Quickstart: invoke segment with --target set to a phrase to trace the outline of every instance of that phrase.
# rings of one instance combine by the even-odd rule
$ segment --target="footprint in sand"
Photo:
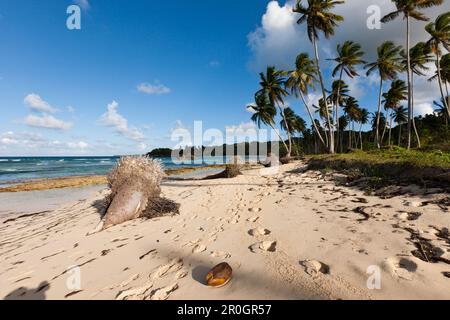
[[[248,217],[247,221],[251,222],[255,222],[260,218],[257,216],[249,218]]]
[[[277,243],[276,241],[262,241],[264,242],[259,242],[252,245],[249,248],[251,252],[256,253],[263,251],[268,252],[275,252]]]
[[[249,235],[254,236],[262,236],[270,234],[272,232],[269,230],[261,227],[257,227],[259,228],[252,229],[248,231]]]
[[[409,281],[413,280],[418,267],[418,265],[414,261],[404,258],[392,257],[386,259],[383,264],[383,268],[390,273],[393,277]]]
[[[197,245],[193,248],[192,253],[200,253],[206,251],[207,247],[205,245],[199,244]]]
[[[212,251],[210,255],[215,258],[227,259],[231,257],[231,254],[228,253],[223,251]]]
[[[257,207],[252,207],[254,208],[249,208],[249,211],[253,213],[258,213],[262,211],[262,209]]]

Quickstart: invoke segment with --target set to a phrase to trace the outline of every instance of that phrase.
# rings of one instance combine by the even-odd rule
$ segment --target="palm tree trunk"
[[[319,138],[323,145],[325,145],[325,143],[323,138],[317,126],[316,122],[315,122],[310,109],[309,108],[307,104],[304,96],[302,92],[300,92],[300,95],[303,102],[311,120],[313,126]]]
[[[363,146],[362,135],[362,127],[363,125],[361,121],[359,133],[360,143],[361,150],[363,150]]]
[[[273,125],[274,124],[270,124],[270,126],[275,132],[280,140],[283,144],[285,146],[286,150],[288,150],[288,146],[286,144],[284,140],[281,136],[280,134]]]
[[[291,157],[292,147],[292,142],[290,130],[288,124],[288,123],[285,116],[284,109],[282,109],[278,102],[277,105],[280,111],[280,113],[282,116],[286,129],[286,130],[288,137],[289,148],[287,151],[287,157],[289,158]]]
[[[418,144],[418,148],[421,148],[421,143],[419,135],[417,130],[414,113],[414,74],[412,74],[411,77],[412,82],[411,83],[411,98],[412,102],[411,106],[412,112],[412,123],[415,134]]]
[[[411,146],[411,141],[412,109],[412,97],[411,82],[412,84],[411,78],[411,74],[410,49],[410,19],[409,14],[406,14],[407,33],[406,38],[406,46],[407,60],[407,64],[408,98],[408,113],[407,136],[407,149],[410,150]]]
[[[381,140],[381,146],[383,143],[385,134],[390,120],[389,119],[389,112],[386,112],[387,118],[386,117],[386,122],[382,133]]]
[[[378,107],[378,111],[376,123],[376,128],[375,145],[376,143],[378,150],[381,147],[379,139],[379,129],[381,113],[381,106],[382,96],[383,80],[381,74],[380,75],[380,85],[379,92]]]
[[[335,104],[335,121],[337,133],[337,143],[336,148],[338,151],[340,147],[341,148],[339,141],[339,133],[340,129],[339,122],[339,109],[340,93],[341,89],[340,85],[342,80],[343,74],[343,67],[341,67],[340,73],[338,86],[336,99]]]
[[[351,122],[349,125],[349,139],[348,144],[350,150],[352,147],[352,137]]]
[[[327,135],[325,128],[324,130],[324,134],[327,148],[328,146],[329,148],[329,142],[328,133]]]
[[[329,151],[332,155],[333,154],[335,153],[334,144],[334,131],[332,128],[331,122],[331,118],[329,113],[328,106],[324,84],[322,73],[320,68],[318,51],[316,38],[314,35],[312,38],[314,50],[315,58],[316,65],[319,76],[320,83],[323,97],[326,109],[326,112],[329,130]],[[314,29],[314,33],[315,35],[315,31]]]
[[[440,90],[441,95],[443,100],[444,105],[446,108],[449,117],[450,119],[450,107],[446,98],[444,95],[444,91],[443,90],[440,64],[440,58],[439,49],[436,50],[437,63],[436,61],[437,68],[438,82]]]
[[[391,137],[392,125],[393,117],[391,112],[390,119],[389,131],[388,144],[390,148],[391,146]]]
[[[399,124],[399,129],[398,142],[398,146],[401,146],[401,139],[402,127],[402,123]]]

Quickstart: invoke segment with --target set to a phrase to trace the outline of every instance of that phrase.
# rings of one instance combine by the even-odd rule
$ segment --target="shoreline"
[[[99,185],[107,184],[107,175],[81,175],[79,176],[72,176],[51,178],[35,179],[24,180],[13,182],[3,182],[0,185],[0,193],[10,193],[23,192],[38,191],[71,188],[78,188]],[[205,165],[203,166],[198,166],[166,169],[165,171],[168,177],[177,176],[183,177],[184,175],[188,179],[196,176],[195,172],[211,170],[211,174],[217,173],[220,170],[225,168],[226,165]]]

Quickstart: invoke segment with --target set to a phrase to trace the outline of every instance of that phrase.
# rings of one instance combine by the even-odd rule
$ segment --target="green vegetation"
[[[409,150],[397,147],[389,149],[374,150],[366,152],[358,150],[345,154],[312,156],[309,160],[309,168],[316,170],[331,170],[343,171],[350,174],[353,178],[370,177],[374,179],[377,187],[388,181],[394,181],[395,183],[408,182],[423,184],[429,183],[449,188],[450,184],[450,152],[434,151],[423,151]]]

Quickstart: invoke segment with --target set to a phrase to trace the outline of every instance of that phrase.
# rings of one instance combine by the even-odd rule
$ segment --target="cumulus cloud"
[[[98,122],[102,125],[113,127],[116,132],[121,135],[131,140],[140,142],[145,139],[144,134],[136,128],[128,125],[128,120],[118,113],[117,109],[119,105],[116,101],[112,101],[107,107],[107,112],[103,114],[100,118]]]
[[[68,141],[66,142],[44,138],[42,135],[31,132],[19,132],[7,131],[9,132],[0,133],[0,153],[7,155],[22,155],[26,154],[33,155],[57,155],[80,154],[84,154],[90,150],[90,145],[84,141]]]
[[[249,63],[250,68],[261,72],[267,65],[274,65],[280,68],[286,68],[291,67],[296,56],[301,51],[309,50],[310,44],[305,41],[306,35],[302,28],[298,27],[296,23],[296,17],[293,11],[293,1],[288,1],[283,7],[276,1],[272,1],[267,5],[267,9],[262,18],[261,25],[248,35],[248,45],[251,50],[253,55],[252,59]]]
[[[137,90],[140,92],[145,93],[151,95],[156,95],[169,94],[171,91],[171,89],[157,81],[153,84],[146,83],[142,83],[137,86]]]
[[[41,112],[50,113],[52,114],[57,112],[57,109],[53,107],[47,102],[41,98],[38,94],[32,93],[27,95],[24,99],[24,103],[31,109],[35,111]]]
[[[59,130],[66,130],[70,129],[73,125],[72,123],[63,121],[63,120],[55,118],[54,116],[46,114],[44,114],[40,116],[34,115],[29,115],[24,119],[24,123],[29,126],[39,128]]]

